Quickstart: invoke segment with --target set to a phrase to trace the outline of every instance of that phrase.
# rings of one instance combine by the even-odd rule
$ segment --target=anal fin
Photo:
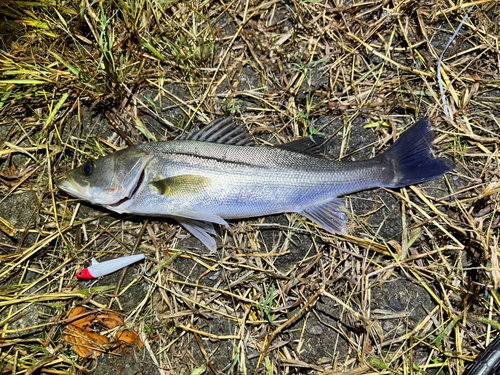
[[[337,232],[347,234],[347,217],[346,213],[342,211],[344,207],[343,199],[333,198],[305,208],[299,213],[323,228],[331,232]]]

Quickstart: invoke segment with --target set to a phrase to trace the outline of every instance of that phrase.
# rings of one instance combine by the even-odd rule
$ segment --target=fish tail
[[[432,144],[434,137],[434,133],[430,126],[428,118],[423,118],[417,122],[409,129],[401,135],[397,141],[382,154],[379,158],[384,159],[387,166],[392,172],[386,182],[385,187],[392,188],[396,188],[425,182],[437,178],[454,169],[455,165],[450,161],[444,158],[434,158],[432,155]]]

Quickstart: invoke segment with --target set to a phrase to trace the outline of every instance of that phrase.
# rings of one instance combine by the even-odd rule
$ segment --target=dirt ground
[[[496,293],[500,280],[498,265],[500,104],[499,4],[487,0],[475,6],[448,50],[446,45],[470,8],[463,5],[405,2],[334,3],[329,1],[205,2],[126,1],[7,2],[0,10],[0,198],[0,373],[185,374],[284,374],[385,373],[460,374],[497,334],[500,302]],[[214,254],[170,218],[121,215],[67,195],[54,187],[54,179],[66,170],[134,144],[170,139],[229,114],[262,148],[317,134],[329,140],[328,156],[332,161],[368,159],[383,152],[410,124],[427,115],[435,127],[435,155],[455,161],[455,170],[438,179],[410,187],[362,191],[345,196],[350,235],[329,233],[296,213],[229,221],[229,228],[216,226],[218,250]],[[93,285],[74,276],[94,258],[103,261],[134,253],[146,253],[147,260],[102,278]],[[84,307],[90,324],[77,333],[67,334],[75,307]],[[139,335],[124,348],[117,337],[125,328]],[[115,313],[124,318],[117,327],[106,323]],[[440,76],[436,73],[444,50]],[[444,83],[444,105],[439,86]]]

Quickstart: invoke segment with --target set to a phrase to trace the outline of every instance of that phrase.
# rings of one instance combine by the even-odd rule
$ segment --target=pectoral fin
[[[199,192],[209,185],[211,184],[211,179],[203,176],[195,175],[182,175],[168,178],[153,182],[151,182],[151,185],[156,188],[156,189],[160,195],[189,195],[194,194]]]
[[[176,220],[189,232],[194,236],[200,240],[208,249],[216,252],[217,248],[215,239],[211,236],[216,234],[212,224],[210,222],[200,221],[189,219],[185,217],[175,217]]]
[[[313,222],[325,229],[331,232],[337,232],[346,234],[348,233],[347,226],[347,214],[341,210],[344,208],[343,200],[338,198],[334,198],[329,200],[321,202],[319,204],[308,207],[300,212],[298,212]]]

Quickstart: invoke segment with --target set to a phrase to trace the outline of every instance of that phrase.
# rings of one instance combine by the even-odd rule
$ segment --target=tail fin
[[[455,165],[450,161],[444,158],[435,158],[431,155],[434,133],[430,127],[428,118],[423,118],[417,122],[409,129],[402,134],[397,141],[382,154],[378,158],[385,159],[392,167],[394,172],[392,180],[384,187],[396,188],[424,182],[437,178],[454,169]]]

